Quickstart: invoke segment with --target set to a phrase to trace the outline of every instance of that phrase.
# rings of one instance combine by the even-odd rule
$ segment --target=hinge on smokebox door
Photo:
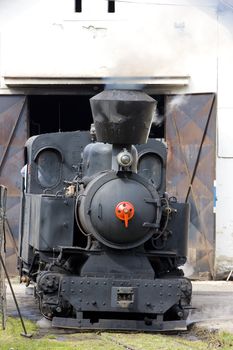
[[[144,198],[144,200],[146,203],[150,203],[156,205],[157,210],[156,221],[155,223],[144,222],[143,225],[143,227],[150,228],[157,230],[160,226],[160,210],[161,206],[160,201],[159,199],[151,198]]]

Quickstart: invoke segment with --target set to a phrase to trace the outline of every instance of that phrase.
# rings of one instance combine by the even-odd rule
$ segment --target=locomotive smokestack
[[[123,145],[142,144],[147,142],[152,120],[156,105],[156,101],[145,93],[140,91],[114,90],[108,90],[102,92],[90,99],[91,106],[96,132],[97,141],[106,143]]]

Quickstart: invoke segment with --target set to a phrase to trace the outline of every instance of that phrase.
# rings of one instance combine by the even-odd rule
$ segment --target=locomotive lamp
[[[125,149],[117,155],[117,160],[118,164],[122,167],[127,167],[131,166],[133,161],[133,157],[132,154]]]

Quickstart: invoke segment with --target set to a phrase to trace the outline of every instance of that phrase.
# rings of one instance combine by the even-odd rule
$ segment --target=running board
[[[130,320],[104,319],[100,319],[98,322],[92,323],[87,319],[64,318],[62,317],[54,317],[52,321],[52,326],[58,328],[80,329],[83,330],[100,330],[123,331],[135,331],[152,332],[183,331],[187,330],[187,324],[185,320],[173,321],[161,321],[153,320],[150,322]]]

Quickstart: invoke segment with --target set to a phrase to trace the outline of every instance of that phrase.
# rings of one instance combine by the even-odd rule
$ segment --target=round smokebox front
[[[139,183],[139,176],[135,175],[129,178],[125,177],[121,178],[117,177],[108,180],[98,186],[94,183],[94,187],[98,187],[91,197],[84,199],[88,201],[85,206],[86,208],[86,218],[85,227],[101,242],[110,247],[118,249],[127,249],[139,246],[149,239],[155,231],[146,224],[158,222],[157,207],[155,202],[159,200],[157,193],[153,187],[153,193],[148,185],[142,179]]]

